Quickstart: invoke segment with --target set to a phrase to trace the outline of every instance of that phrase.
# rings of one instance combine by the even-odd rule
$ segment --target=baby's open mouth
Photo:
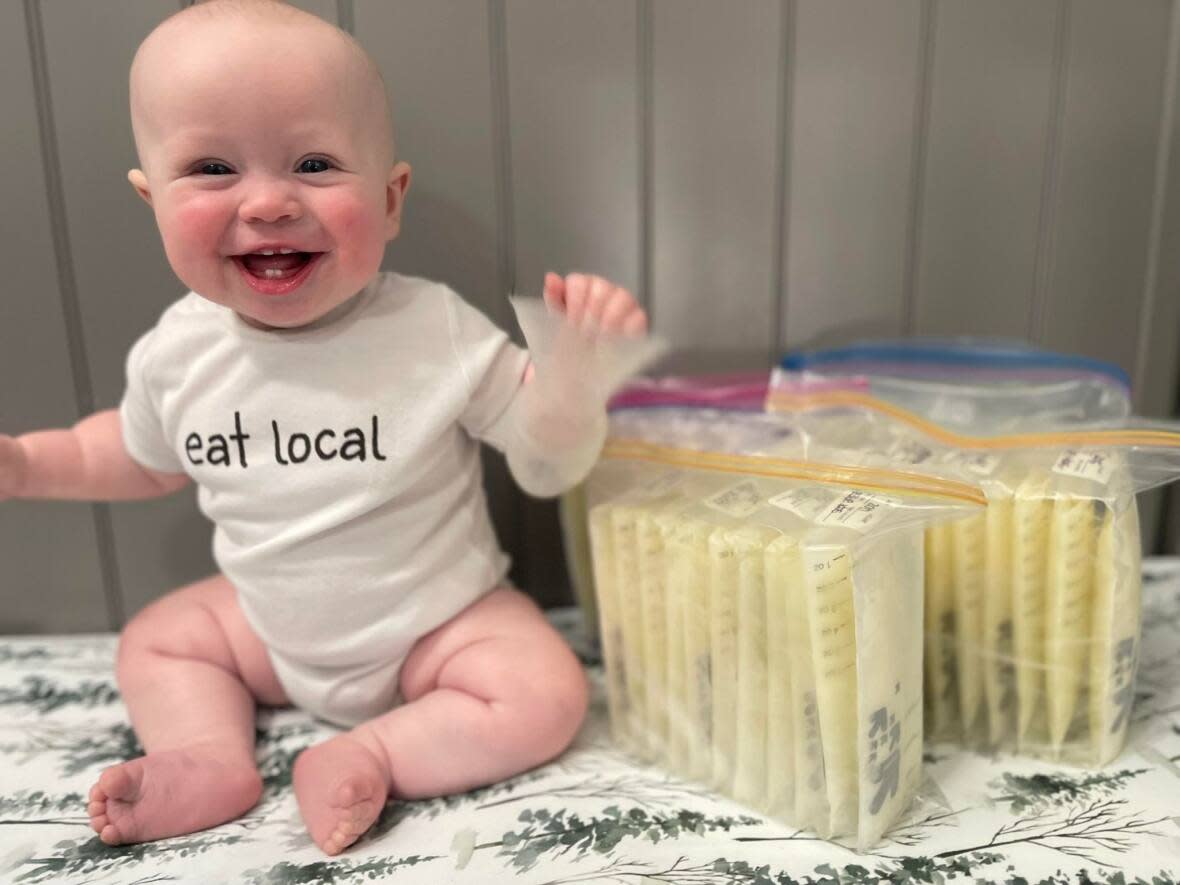
[[[259,279],[272,280],[282,280],[294,278],[310,263],[319,257],[322,253],[316,252],[303,252],[291,250],[267,250],[263,252],[250,253],[234,256],[247,273]]]

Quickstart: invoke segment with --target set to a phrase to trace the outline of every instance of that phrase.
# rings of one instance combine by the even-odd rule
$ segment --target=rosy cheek
[[[201,276],[209,271],[206,263],[210,256],[218,254],[220,242],[226,228],[227,218],[226,201],[213,194],[181,195],[158,206],[157,217],[167,256],[174,270],[185,283],[195,288],[206,282]]]
[[[326,225],[335,232],[337,248],[350,252],[362,261],[372,260],[375,254],[378,262],[385,246],[381,215],[370,203],[356,199],[341,199],[332,201],[322,207],[322,217]]]
[[[211,241],[215,242],[221,235],[225,228],[228,213],[227,202],[216,195],[203,194],[178,201],[172,216],[170,227],[175,235],[183,238],[193,244],[205,245]]]
[[[338,200],[325,207],[325,216],[329,219],[331,227],[351,237],[364,233],[368,216],[364,206],[359,202],[352,200]]]

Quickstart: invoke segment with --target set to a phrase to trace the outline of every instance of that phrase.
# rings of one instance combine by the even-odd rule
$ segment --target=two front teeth
[[[262,270],[262,275],[264,278],[275,279],[283,278],[290,275],[292,271],[276,268],[267,268]],[[266,256],[272,256],[276,254],[286,255],[295,254],[298,250],[287,248],[282,248],[277,250],[271,249],[267,249],[259,250],[258,254]]]

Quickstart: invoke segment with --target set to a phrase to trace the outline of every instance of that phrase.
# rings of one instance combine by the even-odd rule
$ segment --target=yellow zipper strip
[[[915,473],[808,462],[757,455],[738,455],[694,450],[654,444],[638,440],[611,438],[604,447],[602,457],[606,459],[643,461],[663,465],[773,478],[803,480],[890,493],[914,494],[986,505],[987,499],[981,490],[969,484]]]
[[[1041,433],[1012,434],[993,437],[977,437],[958,434],[920,417],[911,412],[867,394],[850,391],[830,391],[814,394],[793,394],[782,391],[772,391],[767,400],[767,410],[771,412],[801,411],[821,406],[859,406],[887,415],[918,430],[929,437],[957,448],[1006,450],[1035,447],[1138,446],[1180,448],[1180,433],[1150,430],[1095,430]]]

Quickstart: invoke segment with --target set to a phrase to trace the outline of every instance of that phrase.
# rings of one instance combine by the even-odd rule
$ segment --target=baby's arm
[[[612,388],[629,374],[618,359],[623,352],[610,344],[629,337],[641,345],[635,353],[640,353],[647,327],[646,315],[629,291],[600,277],[572,274],[564,278],[551,273],[545,277],[544,296],[550,313],[561,317],[553,331],[536,336],[546,339],[525,372],[522,387],[509,410],[513,431],[504,447],[512,474],[526,492],[543,497],[559,493],[580,481],[594,464],[606,435],[606,404]],[[539,343],[525,327],[530,349]],[[526,320],[518,307],[518,320]],[[543,332],[543,323],[533,331]]]
[[[87,500],[119,500],[142,499],[166,495],[183,487],[188,481],[187,475],[161,473],[144,467],[130,457],[125,448],[118,410],[110,409],[87,417],[70,429],[39,431],[16,437],[0,435],[0,501],[9,498],[41,498]]]

